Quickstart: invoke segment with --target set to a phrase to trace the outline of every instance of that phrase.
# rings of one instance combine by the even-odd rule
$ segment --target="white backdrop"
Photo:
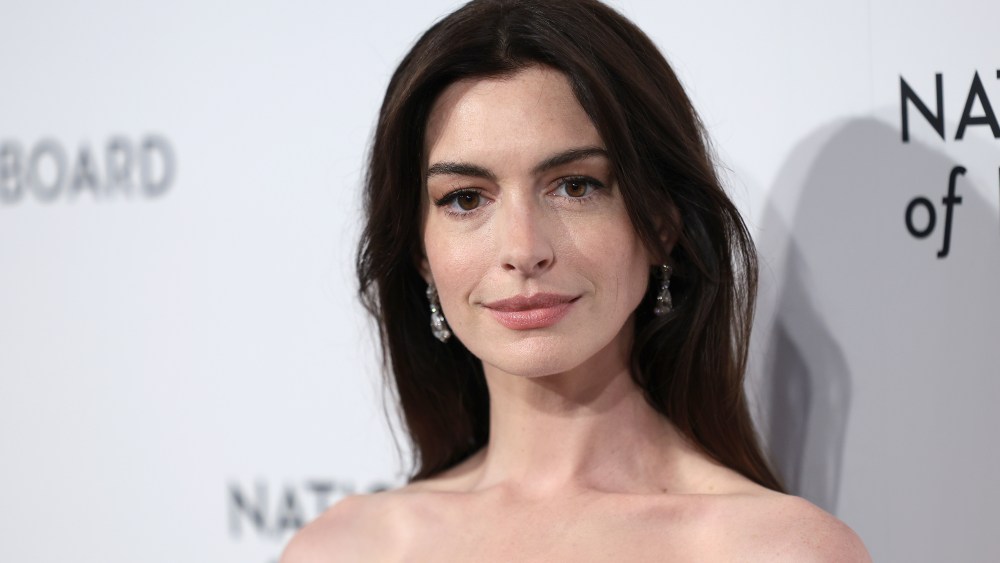
[[[359,219],[359,186],[367,143],[388,76],[416,36],[457,2],[150,2],[52,0],[4,4],[0,61],[0,561],[30,561],[274,561],[293,530],[341,495],[400,483],[403,467],[385,421],[370,327],[356,301],[352,261]],[[990,1],[662,2],[632,0],[612,3],[654,37],[683,79],[716,142],[725,178],[754,231],[765,263],[750,385],[764,433],[790,485],[852,526],[880,561],[1000,561],[998,409],[1000,394],[1000,130],[993,129],[1000,106],[1000,5]],[[909,142],[902,141],[902,78],[931,118],[907,101]]]

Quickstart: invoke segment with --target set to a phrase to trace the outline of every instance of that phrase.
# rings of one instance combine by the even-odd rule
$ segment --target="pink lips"
[[[532,296],[518,296],[483,304],[502,326],[515,330],[526,330],[542,328],[555,325],[567,312],[578,297],[554,294],[540,293]]]

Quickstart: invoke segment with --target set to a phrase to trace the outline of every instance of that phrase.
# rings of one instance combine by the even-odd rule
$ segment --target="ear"
[[[420,274],[428,285],[434,282],[430,272],[430,268],[426,256],[422,256],[418,262],[418,270]]]
[[[653,257],[655,265],[664,263],[668,257],[672,254],[674,247],[678,240],[683,229],[683,224],[679,211],[675,206],[671,206],[666,218],[658,218],[657,225],[657,230],[662,247],[666,254],[658,261]]]
[[[429,286],[433,281],[433,277],[432,277],[428,259],[427,260],[426,252],[421,243],[415,250],[414,254],[414,262],[419,273],[424,280]]]
[[[418,237],[410,246],[411,257],[417,270],[420,275],[428,285],[433,284],[433,278],[427,255],[425,244],[426,208],[428,204],[427,199],[426,190],[421,190],[421,219],[419,223],[418,232]]]

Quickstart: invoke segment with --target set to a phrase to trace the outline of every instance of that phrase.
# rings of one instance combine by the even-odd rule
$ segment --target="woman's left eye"
[[[603,187],[603,184],[592,178],[582,177],[574,177],[570,178],[563,178],[554,193],[573,199],[583,198],[590,195],[596,190]]]

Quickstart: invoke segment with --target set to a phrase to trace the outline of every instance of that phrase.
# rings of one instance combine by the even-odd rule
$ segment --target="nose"
[[[501,224],[498,230],[500,252],[499,257],[501,266],[505,271],[518,273],[527,277],[536,276],[550,268],[555,258],[543,211],[533,202],[521,202],[512,202],[501,211]]]

